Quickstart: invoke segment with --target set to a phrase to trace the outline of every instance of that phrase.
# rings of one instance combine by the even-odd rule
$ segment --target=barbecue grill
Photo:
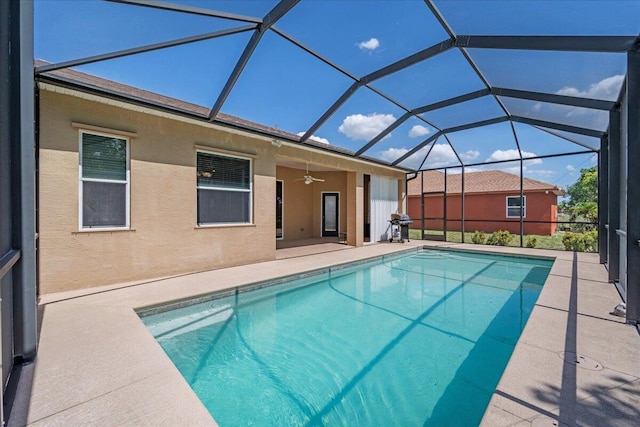
[[[388,240],[391,242],[397,241],[396,242],[404,243],[404,240],[410,241],[409,238],[409,226],[413,221],[408,215],[404,214],[392,214],[389,221],[391,230],[391,238]]]

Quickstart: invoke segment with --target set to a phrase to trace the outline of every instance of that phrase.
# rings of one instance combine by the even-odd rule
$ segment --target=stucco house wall
[[[520,223],[519,218],[507,218],[506,196],[519,196],[519,193],[492,193],[490,194],[469,194],[465,196],[465,231],[471,232],[476,230],[489,233],[499,230],[506,230],[512,233],[520,234]],[[551,192],[524,192],[526,198],[525,221],[557,221],[557,196]],[[447,231],[460,231],[462,226],[461,219],[461,196],[457,194],[447,195]],[[425,196],[425,217],[443,217],[443,196]],[[545,235],[553,235],[557,229],[557,224],[524,222],[524,234]],[[414,220],[411,228],[420,229],[421,225],[420,217],[421,201],[420,196],[409,196],[408,213]],[[441,230],[443,226],[443,220],[425,220],[425,229]],[[481,222],[487,220],[492,222]]]
[[[299,239],[318,236],[320,232],[320,191],[340,191],[340,229],[352,228],[349,244],[362,245],[362,235],[355,230],[362,229],[362,177],[365,173],[392,177],[404,181],[404,172],[290,144],[275,147],[268,138],[176,116],[88,94],[41,84],[39,114],[39,228],[40,293],[50,293],[211,269],[275,259],[275,198],[276,176],[285,180],[285,239]],[[130,133],[130,229],[113,231],[79,229],[79,129],[83,127],[96,127],[112,134]],[[253,173],[253,224],[197,226],[196,147],[251,157]],[[320,172],[327,182],[308,185],[292,181],[301,172],[276,166],[278,155],[329,166],[345,172]]]

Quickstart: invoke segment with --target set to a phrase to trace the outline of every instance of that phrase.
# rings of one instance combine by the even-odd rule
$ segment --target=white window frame
[[[99,231],[118,230],[130,229],[130,138],[116,133],[107,133],[99,131],[83,129],[79,129],[79,182],[78,186],[79,194],[79,202],[78,219],[79,229],[84,231],[93,230]],[[83,213],[84,209],[83,202],[83,181],[92,182],[97,182],[126,184],[125,197],[125,226],[97,226],[85,227],[83,223]],[[126,180],[118,180],[87,178],[83,178],[83,166],[82,162],[83,156],[83,134],[95,135],[124,140],[126,148]]]
[[[196,223],[197,227],[219,227],[243,225],[252,225],[253,223],[253,158],[240,155],[234,155],[213,150],[196,149],[196,190],[215,190],[222,191],[245,192],[249,193],[249,222],[225,223],[198,223],[198,211],[199,213],[198,198],[196,194]],[[198,161],[198,153],[212,154],[221,157],[225,157],[235,159],[240,159],[249,161],[249,172],[250,178],[249,185],[249,189],[237,189],[225,187],[205,186],[198,185],[197,175]]]
[[[506,203],[506,218],[520,218],[520,214],[515,216],[509,215],[509,209],[511,208],[516,209],[514,208],[519,208],[521,209],[523,214],[521,218],[526,218],[526,197],[524,194],[522,197],[523,206],[509,206],[509,199],[514,198],[520,198],[521,196],[517,195],[519,196],[506,196],[505,205]]]

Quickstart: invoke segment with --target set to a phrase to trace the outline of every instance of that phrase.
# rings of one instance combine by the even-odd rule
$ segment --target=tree
[[[581,169],[580,176],[576,182],[567,188],[568,201],[561,202],[560,206],[561,210],[569,215],[572,222],[581,219],[596,224],[598,216],[598,208],[597,204],[598,194],[598,176],[597,165],[586,169]]]

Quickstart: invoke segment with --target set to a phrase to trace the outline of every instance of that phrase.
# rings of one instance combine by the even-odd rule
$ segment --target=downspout
[[[405,186],[406,204],[405,209],[406,207],[405,213],[408,214],[409,212],[409,194],[408,187],[409,181],[416,179],[418,175],[418,171],[413,171],[414,176],[408,179],[409,173],[405,174]]]

